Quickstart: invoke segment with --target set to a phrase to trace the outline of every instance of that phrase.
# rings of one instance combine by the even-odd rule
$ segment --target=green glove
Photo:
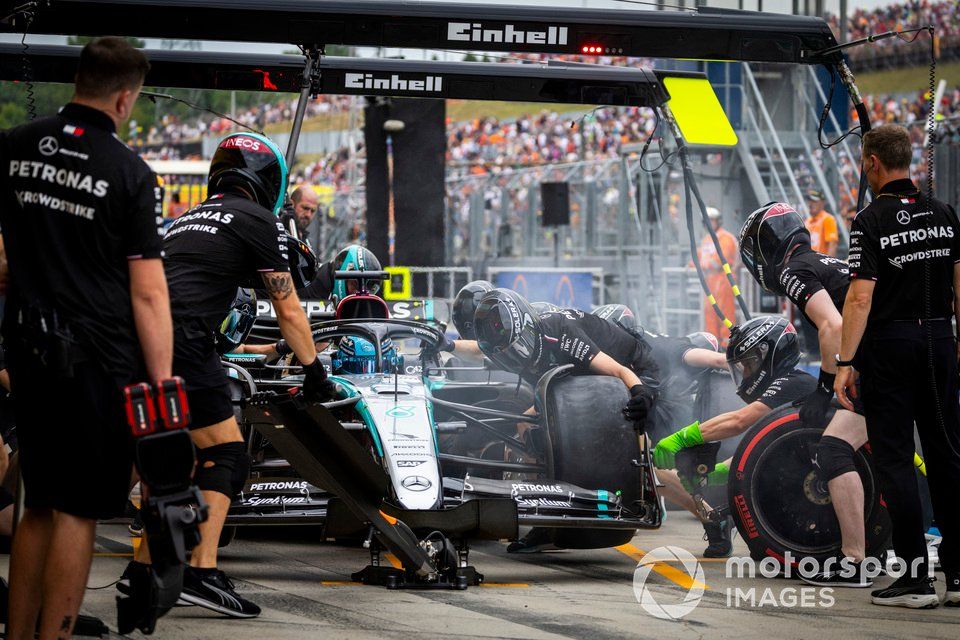
[[[712,472],[707,475],[707,486],[725,486],[728,480],[729,466],[725,463],[718,463]],[[689,481],[686,476],[680,476],[681,483],[686,491],[691,494],[698,493],[700,488],[694,485],[694,483]]]
[[[675,459],[676,453],[683,449],[704,444],[699,421],[695,422],[681,429],[675,433],[660,440],[655,447],[653,454],[654,463],[657,468],[666,469],[675,468]]]

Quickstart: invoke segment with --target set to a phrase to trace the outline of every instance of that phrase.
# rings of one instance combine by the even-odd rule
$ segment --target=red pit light
[[[582,47],[582,53],[597,54],[602,53],[603,50],[601,46],[586,45]]]

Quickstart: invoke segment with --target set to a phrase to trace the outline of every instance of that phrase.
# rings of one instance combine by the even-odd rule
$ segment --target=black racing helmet
[[[256,297],[253,289],[243,288],[238,288],[235,298],[227,315],[222,322],[215,336],[217,352],[221,355],[231,352],[244,343],[253,327],[256,317]]]
[[[334,271],[382,271],[380,262],[373,252],[363,246],[354,244],[343,248],[334,259],[332,263]],[[376,295],[380,292],[381,280],[364,280],[362,288],[359,280],[349,280],[335,279],[331,297],[336,303],[350,294],[363,289],[370,295]]]
[[[592,313],[597,316],[620,326],[625,329],[643,333],[643,329],[639,324],[634,313],[627,305],[619,304],[607,304],[596,308]]]
[[[737,394],[747,403],[753,402],[762,396],[771,382],[781,376],[793,370],[799,362],[800,355],[798,339],[795,328],[787,319],[781,316],[759,316],[732,328],[726,353],[726,358],[737,389]]]
[[[474,319],[474,326],[479,347],[483,354],[504,370],[519,374],[529,370],[539,361],[543,350],[543,336],[541,324],[538,316],[527,300],[517,293],[508,289],[496,288],[484,295],[477,307]]]
[[[531,302],[531,307],[536,311],[538,315],[560,311],[561,309],[560,307],[551,303],[547,302]]]
[[[240,186],[249,191],[257,203],[277,216],[283,203],[287,186],[288,169],[284,156],[277,146],[266,137],[255,133],[237,133],[225,137],[219,144],[212,158],[208,178],[208,193],[214,194],[232,186]]]
[[[290,271],[295,288],[299,290],[309,285],[317,275],[317,260],[309,246],[304,242],[288,234],[286,238]]]
[[[485,280],[474,280],[463,286],[457,294],[453,303],[452,316],[452,322],[463,340],[476,340],[476,333],[474,329],[474,315],[482,297],[495,288],[493,284]]]
[[[766,290],[783,295],[778,280],[781,271],[791,250],[800,245],[810,245],[810,236],[802,217],[794,208],[787,204],[773,201],[761,207],[749,215],[740,232],[740,252],[742,260],[756,280]]]

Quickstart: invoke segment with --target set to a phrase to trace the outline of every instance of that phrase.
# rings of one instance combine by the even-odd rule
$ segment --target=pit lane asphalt
[[[635,536],[631,548],[559,551],[526,556],[507,555],[503,543],[485,542],[474,545],[470,560],[485,576],[487,585],[462,591],[396,591],[350,583],[350,574],[368,564],[366,550],[311,540],[316,531],[297,528],[250,531],[221,551],[221,565],[235,581],[237,591],[263,607],[262,616],[252,620],[231,620],[197,607],[179,607],[162,619],[153,638],[255,640],[319,638],[454,638],[465,637],[542,639],[563,637],[596,639],[692,637],[753,639],[820,638],[958,638],[960,609],[911,610],[873,606],[869,602],[869,590],[835,589],[833,607],[785,608],[768,605],[727,607],[727,588],[756,589],[757,605],[768,587],[778,599],[784,591],[807,587],[797,580],[725,578],[725,562],[703,561],[707,589],[698,607],[679,621],[660,620],[647,613],[635,599],[632,583],[637,557],[663,545],[675,545],[698,554],[703,549],[702,530],[688,514],[671,511],[662,529]],[[129,558],[132,543],[125,526],[105,524],[98,528],[97,552],[88,586],[104,586],[116,580]],[[683,580],[682,566],[678,570],[652,574],[648,584],[660,603],[679,603],[688,591],[668,578]],[[82,612],[100,617],[115,629],[114,587],[87,591]],[[738,538],[734,554],[746,556],[746,548]],[[880,578],[878,584],[885,585],[891,578]],[[6,572],[7,556],[0,563]]]

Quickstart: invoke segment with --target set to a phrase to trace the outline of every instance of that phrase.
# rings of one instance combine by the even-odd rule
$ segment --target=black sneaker
[[[192,567],[187,567],[184,573],[184,584],[180,599],[187,602],[236,618],[253,618],[260,615],[261,609],[256,605],[237,594],[233,584],[223,571],[216,569],[199,569]]]
[[[947,589],[943,601],[943,605],[946,607],[960,607],[960,572],[950,572],[946,576]]]
[[[732,534],[733,525],[732,518],[728,517],[719,522],[712,522],[704,523],[703,526],[705,532],[703,540],[710,542],[703,553],[703,557],[708,558],[719,558],[732,556]]]
[[[802,575],[798,575],[803,582],[816,586],[825,587],[854,588],[867,588],[873,586],[873,579],[866,574],[863,569],[863,563],[853,563],[854,570],[848,575],[844,575],[847,573],[841,568],[834,569],[809,577]]]
[[[533,528],[526,536],[516,541],[510,543],[507,547],[507,553],[526,554],[537,553],[542,551],[557,550],[558,548],[553,541],[549,530],[541,528]]]
[[[905,576],[898,579],[888,587],[872,591],[871,595],[873,604],[884,606],[897,606],[916,609],[936,608],[939,604],[939,599],[933,586],[933,580],[929,578],[919,579]]]

